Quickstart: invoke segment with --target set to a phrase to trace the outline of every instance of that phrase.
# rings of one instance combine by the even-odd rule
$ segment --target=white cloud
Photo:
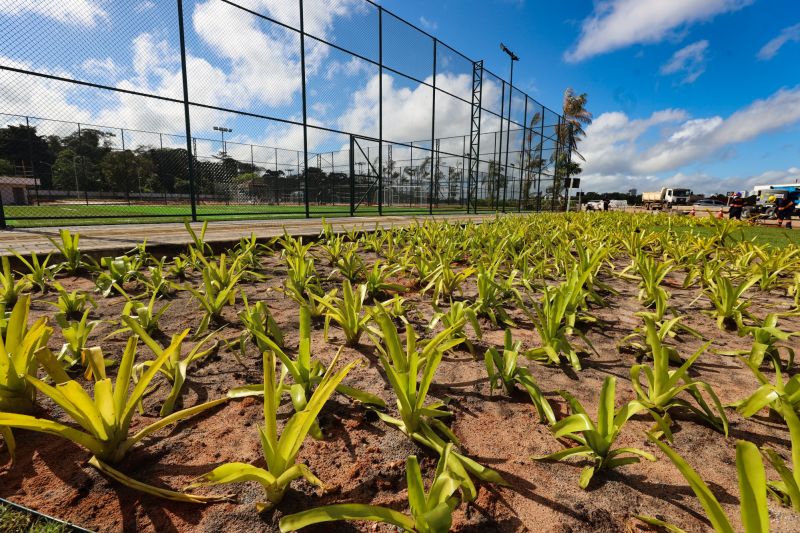
[[[111,57],[105,59],[91,58],[84,61],[81,65],[81,69],[88,74],[92,76],[104,78],[112,78],[116,77],[120,70]]]
[[[679,73],[683,73],[683,79],[681,83],[690,84],[697,80],[706,68],[706,53],[710,42],[706,40],[701,40],[686,46],[675,52],[672,56],[660,69],[661,74],[666,75]]]
[[[79,106],[69,101],[70,97],[75,95],[79,90],[77,86],[57,81],[30,76],[22,76],[18,74],[6,71],[0,71],[0,107],[4,113],[24,116],[29,115],[64,117],[76,122],[88,122],[90,113]],[[23,70],[29,70],[33,68],[30,63],[0,56],[0,64]],[[60,71],[45,71],[45,73],[67,77],[70,74]],[[46,134],[51,132],[42,131]]]
[[[16,16],[29,13],[49,18],[62,23],[90,27],[94,27],[97,23],[108,19],[108,15],[102,6],[103,2],[96,0],[80,0],[54,1],[40,0],[36,1],[24,0],[12,0],[8,2],[0,3],[0,14]]]
[[[578,62],[591,57],[639,43],[653,43],[662,41],[688,25],[709,20],[719,14],[739,10],[754,0],[597,0],[593,14],[583,20],[581,34],[577,43],[563,55],[568,62]]]
[[[767,60],[772,59],[785,44],[789,42],[800,42],[800,23],[783,29],[780,34],[764,45],[757,54],[758,59],[763,60]]]
[[[136,5],[135,10],[138,13],[142,13],[149,10],[154,8],[156,5],[154,1],[150,0],[145,0],[140,2]]]
[[[425,29],[431,31],[438,29],[438,24],[436,21],[430,20],[423,16],[420,16],[419,21],[421,26]]]
[[[755,175],[741,175],[717,176],[704,173],[697,173],[689,174],[680,172],[666,176],[623,174],[581,174],[582,182],[582,191],[587,192],[605,192],[626,191],[634,187],[638,192],[658,190],[662,187],[683,187],[691,189],[697,194],[707,194],[724,193],[730,191],[750,191],[757,185],[793,183],[800,182],[800,168],[793,167],[783,170],[771,170]]]
[[[686,112],[679,110],[667,110],[658,112],[646,119],[630,119],[626,114],[618,112],[601,114],[587,129],[587,138],[579,148],[586,159],[585,172],[601,174],[648,176],[676,170],[690,164],[707,160],[719,154],[721,150],[793,124],[800,122],[800,86],[790,89],[782,89],[765,99],[755,101],[725,118],[717,116],[689,119]],[[661,128],[654,143],[647,141],[653,137],[649,132],[656,126]]]

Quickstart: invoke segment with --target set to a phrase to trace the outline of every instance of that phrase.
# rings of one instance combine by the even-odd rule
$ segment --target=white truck
[[[647,210],[656,209],[670,209],[674,206],[679,205],[690,205],[694,195],[690,189],[670,188],[664,187],[660,191],[652,192],[644,192],[642,195],[642,203]]]

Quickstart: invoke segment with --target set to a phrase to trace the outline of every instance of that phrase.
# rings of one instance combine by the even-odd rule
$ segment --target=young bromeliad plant
[[[107,270],[100,273],[96,281],[97,290],[99,290],[104,297],[108,297],[115,291],[120,294],[124,294],[124,285],[129,281],[138,279],[139,275],[138,271],[141,266],[138,261],[127,256],[120,256],[115,258],[107,257],[102,257],[100,265]]]
[[[681,331],[699,339],[704,338],[698,331],[681,323],[684,317],[678,316],[663,321],[663,316],[659,319],[659,312],[653,313],[645,313],[653,319],[657,328],[657,333],[663,348],[668,354],[670,364],[681,366],[684,362],[680,356],[677,349],[663,343],[668,338],[676,338]],[[634,332],[622,339],[618,345],[620,351],[634,352],[638,363],[647,358],[653,359],[652,348],[647,342],[647,329],[644,323],[636,328]],[[642,316],[643,312],[636,315]]]
[[[76,290],[70,292],[57,282],[53,285],[58,294],[56,302],[44,302],[57,308],[56,321],[61,316],[67,319],[76,319],[82,316],[88,306],[95,308],[98,306],[90,294],[84,291]]]
[[[638,462],[643,458],[652,461],[656,460],[654,456],[642,450],[634,448],[612,448],[622,428],[629,419],[643,409],[637,402],[629,402],[615,410],[615,398],[616,378],[609,376],[604,381],[601,390],[596,421],[593,421],[578,400],[564,390],[558,392],[569,404],[572,414],[556,423],[550,429],[556,438],[566,438],[576,442],[578,446],[565,449],[549,455],[533,457],[534,460],[560,460],[575,456],[581,456],[592,460],[593,464],[584,468],[581,474],[579,484],[582,489],[586,489],[594,475],[600,471]]]
[[[356,283],[363,278],[366,268],[363,260],[360,256],[357,243],[349,243],[338,260],[334,272],[338,272],[346,280],[352,283]]]
[[[691,366],[707,348],[711,341],[702,346],[676,370],[669,370],[671,348],[663,344],[654,315],[646,313],[640,313],[645,325],[646,340],[653,358],[653,365],[639,364],[631,366],[630,375],[633,388],[637,396],[637,401],[643,409],[648,410],[656,422],[656,427],[668,440],[672,440],[670,411],[676,408],[688,409],[708,423],[716,430],[728,436],[728,421],[721,402],[711,386],[706,382],[689,378],[688,371]],[[711,408],[703,396],[701,390],[711,398],[716,409]],[[696,404],[679,397],[683,393],[690,395]],[[645,375],[646,389],[642,386],[641,374]]]
[[[382,308],[377,307],[373,316],[378,326],[372,339],[377,349],[380,361],[397,398],[397,407],[400,419],[378,411],[377,416],[388,424],[398,429],[415,441],[442,454],[448,442],[460,445],[457,437],[440,419],[452,416],[441,401],[426,403],[431,384],[444,352],[460,343],[461,339],[453,338],[452,328],[446,329],[428,341],[419,345],[412,327],[406,323],[406,340],[404,348],[394,322]],[[453,452],[449,465],[460,478],[465,501],[472,501],[478,493],[470,478],[470,474],[484,481],[505,485],[505,481],[498,473],[461,454]]]
[[[389,281],[390,277],[397,276],[401,269],[398,265],[390,266],[377,260],[373,265],[371,270],[367,271],[364,284],[366,288],[368,296],[374,299],[384,297],[390,293],[400,293],[406,291],[403,285]]]
[[[754,415],[764,408],[768,408],[781,415],[783,406],[789,406],[796,412],[800,412],[800,374],[793,375],[785,381],[779,365],[775,367],[775,382],[773,383],[754,365],[748,359],[744,359],[745,364],[749,367],[760,384],[759,388],[746,398],[733,404],[741,416],[748,418]]]
[[[22,295],[14,306],[8,319],[4,337],[0,343],[0,411],[16,413],[30,413],[34,408],[36,389],[26,378],[30,375],[34,375],[38,364],[34,353],[40,348],[46,346],[53,331],[47,324],[47,318],[42,317],[29,326],[28,321],[30,306],[30,295]],[[14,456],[15,442],[10,429],[0,422],[0,433],[4,438],[11,456]]]
[[[55,421],[22,414],[0,412],[0,426],[38,431],[68,439],[87,449],[101,461],[109,463],[119,462],[134,445],[148,436],[169,425],[226,402],[227,398],[218,399],[177,412],[140,429],[131,436],[130,429],[133,414],[156,374],[174,351],[179,349],[180,337],[158,356],[141,376],[135,386],[131,387],[138,338],[134,335],[129,338],[120,362],[119,369],[115,381],[106,376],[102,350],[98,348],[86,349],[86,360],[93,376],[94,396],[90,396],[78,382],[69,379],[61,364],[47,347],[41,347],[36,352],[36,358],[55,385],[49,384],[30,375],[25,376],[27,383],[59,405],[64,411],[81,429],[77,429]]]
[[[65,341],[56,358],[63,363],[66,371],[74,368],[76,364],[80,363],[85,370],[85,377],[87,380],[91,378],[91,368],[87,365],[85,357],[84,350],[88,348],[89,338],[93,331],[102,321],[98,320],[87,320],[90,310],[86,309],[80,320],[67,320],[64,315],[56,315],[56,321],[61,329],[61,334]]]
[[[3,256],[0,260],[2,264],[2,272],[0,272],[0,303],[7,307],[14,306],[21,294],[29,289],[31,285],[27,277],[23,276],[17,279],[11,269],[8,256]]]
[[[212,322],[220,321],[224,308],[235,303],[237,285],[243,272],[231,273],[227,267],[225,261],[220,259],[220,270],[209,267],[202,270],[203,285],[201,291],[189,285],[184,285],[183,289],[189,291],[205,312],[200,324],[194,335],[198,337],[207,331]]]
[[[495,280],[496,270],[493,268],[489,270],[479,266],[477,276],[477,286],[478,296],[474,304],[474,308],[479,317],[487,318],[494,326],[503,325],[512,327],[515,325],[505,308],[509,300],[508,292]]]
[[[502,386],[508,395],[513,395],[517,390],[516,385],[521,385],[527,392],[538,413],[540,420],[551,425],[556,423],[554,412],[548,401],[544,396],[535,379],[527,368],[518,366],[521,348],[521,342],[513,341],[511,329],[506,329],[504,339],[504,346],[501,352],[494,347],[489,348],[485,354],[484,359],[490,385],[490,395],[497,388]]]
[[[265,302],[261,301],[257,302],[251,307],[244,291],[240,293],[245,308],[237,314],[245,329],[241,333],[238,340],[228,344],[229,349],[238,347],[239,353],[234,352],[239,363],[244,365],[243,358],[245,357],[247,345],[253,343],[261,353],[271,347],[260,339],[266,337],[273,341],[280,348],[284,348],[284,335]]]
[[[280,528],[283,533],[294,531],[316,524],[335,521],[366,521],[390,524],[405,531],[420,533],[448,533],[452,525],[452,513],[459,503],[457,492],[461,483],[458,474],[451,469],[452,444],[447,444],[440,456],[432,483],[426,494],[421,470],[416,456],[408,456],[406,463],[406,475],[410,516],[386,507],[362,504],[340,504],[319,507],[283,517],[280,522]]]
[[[767,479],[761,455],[756,445],[750,442],[739,440],[736,444],[736,465],[740,495],[740,507],[741,521],[744,533],[767,533],[769,529],[769,510],[767,504]],[[679,470],[699,500],[715,532],[720,533],[734,533],[736,530],[717,499],[696,471],[677,453],[667,445],[651,435],[650,440],[657,445]],[[686,533],[681,529],[674,525],[650,516],[637,515],[638,519],[650,525],[660,527],[675,533]]]
[[[59,268],[71,274],[75,274],[87,266],[83,259],[79,246],[80,235],[78,233],[72,234],[68,229],[62,229],[59,231],[60,243],[49,237],[48,239],[58,251],[63,259],[63,263],[60,263]]]
[[[282,342],[280,344],[266,332],[259,329],[254,329],[250,332],[261,352],[271,351],[280,361],[285,369],[292,378],[293,384],[283,386],[279,393],[289,393],[295,412],[301,412],[308,404],[308,400],[325,375],[325,369],[321,362],[312,356],[311,333],[311,319],[309,309],[301,307],[299,313],[299,342],[296,357],[292,358],[285,352]],[[365,404],[385,408],[385,402],[378,397],[366,392],[340,383],[336,388],[337,392]],[[263,394],[264,390],[263,384],[239,387],[231,390],[228,394],[230,398],[237,398]],[[311,436],[321,441],[322,434],[316,421],[310,429]]]
[[[785,332],[777,327],[779,314],[770,313],[765,318],[762,324],[751,326],[742,326],[739,331],[740,336],[752,336],[752,344],[750,350],[741,350],[721,352],[730,355],[746,355],[751,366],[760,367],[766,358],[774,366],[782,367],[781,350],[785,351],[787,356],[786,369],[792,368],[795,356],[795,351],[787,342],[794,336],[800,336],[800,332]]]
[[[525,351],[525,356],[540,363],[555,365],[561,364],[562,357],[565,357],[572,367],[577,370],[581,370],[581,364],[576,350],[572,345],[569,337],[575,334],[584,340],[588,346],[593,347],[587,337],[579,330],[574,328],[575,320],[575,286],[567,283],[563,283],[556,287],[546,286],[543,291],[542,303],[532,302],[533,311],[531,318],[539,335],[542,346]]]
[[[717,318],[717,324],[720,329],[737,330],[744,326],[743,321],[744,317],[753,318],[747,310],[750,305],[749,301],[741,297],[756,282],[757,278],[751,278],[736,285],[726,276],[720,275],[714,284],[708,286],[704,291],[715,308],[710,313]]]
[[[461,293],[463,284],[477,271],[474,267],[466,267],[459,270],[454,269],[452,263],[452,258],[441,254],[437,254],[440,263],[428,277],[428,284],[422,289],[423,294],[432,289],[432,297],[434,305],[438,305],[442,297],[452,299],[456,292]]]
[[[260,483],[265,491],[266,501],[255,503],[259,513],[269,509],[280,503],[293,480],[303,478],[313,485],[323,487],[322,483],[306,465],[297,462],[297,456],[303,443],[316,421],[318,415],[336,388],[357,362],[352,362],[338,372],[333,372],[339,357],[334,358],[305,407],[291,416],[278,435],[278,410],[284,387],[284,381],[287,371],[285,366],[277,382],[275,354],[269,350],[263,352],[263,366],[264,426],[259,429],[267,469],[240,462],[227,463],[202,476],[187,488],[252,481]]]
[[[41,294],[45,294],[53,281],[58,269],[48,265],[51,258],[52,254],[48,254],[41,262],[36,252],[31,252],[30,260],[12,249],[11,251],[20,263],[21,263],[27,268],[28,272],[24,273],[19,272],[28,282],[32,286],[37,288]]]
[[[184,341],[189,332],[188,328],[178,335],[173,335],[170,345],[164,348],[157,343],[137,320],[129,316],[123,316],[122,320],[130,331],[143,341],[146,346],[154,353],[157,359],[140,362],[136,364],[133,369],[134,380],[138,381],[165,353],[167,358],[160,364],[158,369],[172,385],[170,392],[161,407],[160,416],[166,416],[171,415],[178,400],[187,377],[187,372],[192,363],[202,360],[217,349],[219,345],[218,340],[208,348],[203,349],[214,334],[214,331],[195,344],[186,356],[182,358],[182,349]]]
[[[364,332],[365,332],[371,316],[363,312],[364,303],[366,299],[367,291],[366,285],[358,285],[355,290],[346,278],[343,283],[342,298],[335,298],[335,292],[333,298],[325,298],[314,295],[315,300],[326,309],[325,316],[324,336],[327,341],[331,319],[337,323],[343,331],[348,346],[357,346]]]
[[[463,343],[475,357],[475,349],[472,343],[466,335],[465,328],[468,323],[479,340],[482,338],[482,331],[475,311],[473,307],[462,301],[451,301],[449,309],[445,312],[441,311],[438,307],[434,306],[436,312],[428,325],[428,330],[433,330],[440,321],[445,328],[452,331],[453,338],[462,339]]]

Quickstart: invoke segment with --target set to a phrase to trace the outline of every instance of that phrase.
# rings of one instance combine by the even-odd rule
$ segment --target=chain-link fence
[[[563,208],[570,161],[569,130],[561,116],[433,36],[368,0],[180,0],[160,2],[135,0],[65,2],[58,0],[0,0],[0,119],[0,225],[28,225],[340,215],[467,212],[494,210],[550,210]]]

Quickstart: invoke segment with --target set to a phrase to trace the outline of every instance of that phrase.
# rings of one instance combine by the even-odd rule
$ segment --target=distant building
[[[638,192],[639,191],[635,188],[633,188],[628,190],[627,195],[630,197],[636,197]]]
[[[0,195],[3,205],[30,205],[32,196],[30,190],[34,189],[38,184],[36,178],[30,177],[8,176],[0,176]]]

